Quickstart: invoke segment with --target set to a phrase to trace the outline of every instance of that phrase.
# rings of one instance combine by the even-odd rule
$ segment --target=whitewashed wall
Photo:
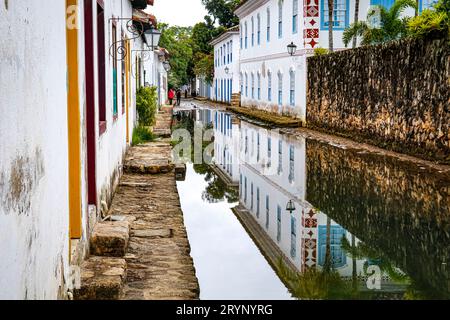
[[[239,81],[239,61],[240,57],[239,34],[235,32],[229,32],[224,35],[222,40],[214,45],[215,59],[220,60],[220,55],[217,55],[216,52],[220,52],[220,48],[232,41],[232,51],[233,59],[231,63],[223,63],[223,57],[218,66],[215,63],[214,78],[212,89],[212,99],[218,101],[226,101],[226,88],[223,89],[223,95],[221,95],[221,80],[232,80],[232,94],[238,93],[240,92]],[[227,67],[229,70],[228,75],[225,70]],[[216,87],[217,89],[217,95],[216,92]]]
[[[0,2],[0,32],[1,36],[0,57],[0,140],[0,299],[57,299],[59,286],[68,276],[69,229],[68,198],[67,100],[66,77],[67,72],[65,14],[65,1],[10,1],[7,11],[4,2]]]

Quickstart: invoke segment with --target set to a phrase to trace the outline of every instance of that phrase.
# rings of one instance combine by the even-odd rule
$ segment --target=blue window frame
[[[245,96],[248,97],[248,75],[246,72],[245,77]]]
[[[268,229],[270,224],[270,200],[269,195],[266,195],[266,224],[265,222],[266,229]]]
[[[248,47],[248,25],[246,21],[245,23],[245,49],[249,48]]]
[[[233,60],[233,41],[230,41],[230,61],[232,64]]]
[[[240,49],[243,49],[243,26],[241,23],[240,28]]]
[[[283,88],[283,76],[281,72],[279,72],[278,75],[278,105],[281,106],[283,102],[283,96],[282,92]]]
[[[347,260],[345,252],[342,250],[341,245],[342,238],[346,235],[346,231],[342,227],[337,225],[333,225],[330,229],[331,263],[333,268],[340,268],[347,264]],[[327,229],[326,225],[320,225],[319,228],[319,265],[323,267],[325,262],[326,248],[327,233]]]
[[[259,72],[257,75],[257,99],[260,100],[261,98],[261,75]]]
[[[258,186],[257,188],[257,193],[256,198],[257,196],[257,202],[256,215],[259,220],[260,214],[260,190]]]
[[[371,6],[379,5],[384,7],[389,10],[392,6],[394,4],[395,0],[371,0],[370,3]]]
[[[292,183],[294,182],[295,176],[295,163],[294,165],[295,159],[295,149],[293,145],[290,146],[289,155],[290,162],[289,169],[289,182]]]
[[[296,257],[297,249],[296,247],[297,243],[297,222],[295,217],[293,216],[291,216],[291,248],[290,253],[292,258],[294,258]]]
[[[260,156],[260,134],[258,131],[257,136],[257,161],[259,164]]]
[[[252,33],[251,36],[251,44],[253,48],[254,45],[254,40],[255,30],[254,17],[252,17],[251,20]]]
[[[269,70],[268,75],[268,100],[269,102],[272,101],[272,74]]]
[[[333,21],[333,30],[343,30],[349,26],[349,10],[350,12],[349,4],[349,0],[334,0]],[[321,30],[329,30],[328,11],[328,0],[321,0]]]
[[[267,42],[270,42],[271,24],[271,15],[270,8],[267,8],[267,32],[266,36]]]
[[[298,0],[293,0],[293,7],[292,24],[292,32],[293,34],[297,34],[298,30]]]
[[[283,2],[281,1],[279,1],[278,6],[278,37],[281,38],[282,38],[283,34]]]
[[[254,99],[255,97],[255,78],[253,72],[251,75],[251,98]]]
[[[261,41],[261,18],[259,13],[257,16],[257,44],[260,45]]]
[[[245,177],[244,182],[244,202],[247,203],[247,177]]]
[[[282,161],[283,154],[282,141],[280,138],[278,145],[278,168],[277,172],[279,175],[281,174],[283,170],[282,169],[283,159]]]
[[[252,181],[251,186],[251,205],[250,207],[253,212],[254,204],[254,186]]]
[[[437,0],[419,0],[419,13],[426,9],[430,9],[439,1]]]
[[[281,240],[281,227],[282,221],[281,206],[279,205],[277,205],[277,242],[280,242]]]
[[[270,167],[271,167],[272,150],[272,140],[269,136],[268,138],[267,143],[267,151],[268,161],[267,166]]]
[[[240,73],[240,92],[243,96],[244,93],[243,86],[243,75],[244,74]]]
[[[291,106],[295,106],[295,73],[292,69],[290,72],[290,104]]]

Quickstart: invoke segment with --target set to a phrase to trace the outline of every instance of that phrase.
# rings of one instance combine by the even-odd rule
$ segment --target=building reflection
[[[414,170],[403,163],[353,150],[348,150],[320,142],[300,137],[292,137],[243,121],[239,121],[229,113],[215,110],[198,110],[197,121],[214,126],[215,166],[232,181],[238,182],[240,203],[236,210],[241,214],[250,216],[259,229],[246,228],[258,244],[258,237],[267,237],[271,243],[259,246],[266,257],[282,255],[286,265],[301,273],[312,269],[323,270],[326,262],[327,242],[329,238],[329,254],[332,270],[337,272],[343,280],[357,280],[360,290],[367,290],[367,284],[371,277],[370,266],[377,266],[381,271],[381,292],[402,292],[413,285],[428,297],[449,298],[449,276],[446,267],[449,263],[449,243],[448,226],[450,193],[447,181],[438,175],[420,169]],[[286,205],[291,199],[297,209],[291,213],[286,210]]]

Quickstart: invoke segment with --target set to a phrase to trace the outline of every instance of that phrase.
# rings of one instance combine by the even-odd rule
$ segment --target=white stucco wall
[[[0,31],[2,42],[0,53],[0,138],[0,299],[57,299],[60,282],[68,278],[69,226],[68,201],[67,97],[66,78],[67,74],[65,12],[65,1],[9,1],[9,9],[5,8],[4,2],[0,3]]]
[[[212,86],[212,99],[215,100],[225,102],[230,102],[231,98],[228,95],[228,89],[230,79],[231,81],[231,94],[240,93],[239,82],[239,59],[240,55],[239,36],[239,32],[235,31],[229,31],[220,37],[221,41],[214,45],[215,60],[214,79]],[[221,57],[220,52],[221,48],[227,48],[228,43],[231,43],[232,61],[228,63],[227,53],[228,48]],[[225,72],[226,68],[228,68],[228,73]],[[224,61],[224,56],[225,54],[226,61]]]

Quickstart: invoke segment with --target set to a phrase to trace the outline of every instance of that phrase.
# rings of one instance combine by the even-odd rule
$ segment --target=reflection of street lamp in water
[[[287,211],[291,214],[296,210],[295,204],[293,200],[291,200],[287,203],[286,210]]]

